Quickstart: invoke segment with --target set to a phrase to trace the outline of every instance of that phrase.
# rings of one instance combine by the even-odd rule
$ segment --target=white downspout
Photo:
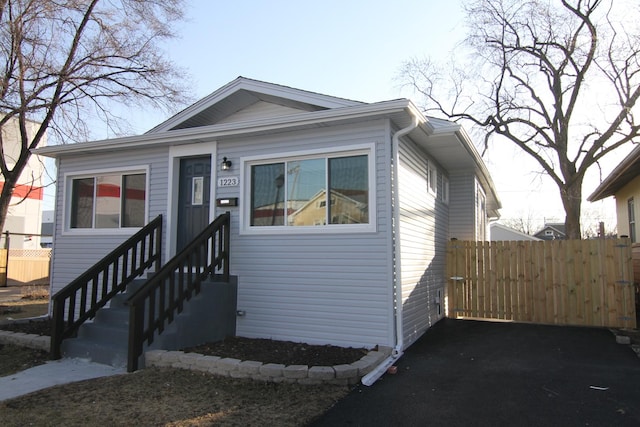
[[[393,175],[392,194],[395,194],[395,203],[391,203],[391,212],[395,229],[395,237],[393,245],[394,257],[394,299],[395,331],[395,345],[391,355],[377,366],[368,374],[362,378],[362,384],[369,386],[373,385],[403,354],[403,348],[404,344],[403,335],[403,318],[400,259],[399,218],[398,172],[399,166],[399,139],[413,130],[418,127],[418,117],[415,113],[410,111],[412,118],[411,125],[397,131],[392,138],[392,155]]]

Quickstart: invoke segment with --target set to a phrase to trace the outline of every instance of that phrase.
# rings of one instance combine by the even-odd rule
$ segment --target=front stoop
[[[161,349],[174,350],[200,344],[204,342],[220,340],[226,336],[235,334],[236,284],[223,282],[204,282],[201,286],[201,292],[184,303],[184,310],[175,316],[174,320],[161,334],[156,336],[153,343],[147,349]],[[68,358],[80,358],[116,367],[126,367],[128,355],[129,307],[125,303],[131,294],[128,289],[125,293],[117,295],[111,300],[109,307],[99,310],[93,321],[83,324],[79,329],[77,338],[65,339],[61,345],[62,356]],[[137,281],[132,289],[136,289],[145,281]],[[144,368],[144,357],[141,357],[139,367]],[[202,325],[211,325],[204,329]]]
[[[358,383],[362,378],[391,355],[392,351],[391,347],[379,347],[378,351],[371,351],[355,363],[330,366],[285,365],[229,358],[222,358],[215,356],[207,356],[195,353],[185,353],[180,351],[153,350],[145,352],[146,367],[168,367],[206,372],[216,375],[235,378],[248,378],[259,381],[279,383],[295,383],[311,385],[320,384],[353,385]]]

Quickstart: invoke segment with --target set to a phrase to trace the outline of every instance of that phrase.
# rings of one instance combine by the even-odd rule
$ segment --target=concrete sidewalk
[[[386,374],[371,387],[359,386],[312,425],[317,426],[369,426],[373,425],[416,426],[640,426],[640,359],[628,345],[617,344],[614,335],[606,329],[455,320],[445,319],[434,326],[406,352],[397,365],[397,375]]]
[[[39,390],[57,385],[80,381],[89,379],[120,374],[127,372],[124,368],[115,368],[110,366],[94,363],[81,359],[61,359],[28,369],[9,376],[0,377],[0,402],[9,399],[17,397]]]
[[[6,302],[10,302],[20,300],[22,296],[22,288],[19,286],[7,286],[5,287],[0,287],[0,303]]]

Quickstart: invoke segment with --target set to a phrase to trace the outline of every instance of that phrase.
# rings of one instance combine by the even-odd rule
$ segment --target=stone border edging
[[[343,385],[354,385],[365,375],[391,355],[391,347],[379,347],[378,351],[371,351],[359,360],[350,364],[345,364],[330,366],[285,365],[281,364],[267,363],[214,356],[208,356],[196,353],[185,353],[181,351],[156,350],[146,351],[145,356],[146,366],[169,367],[207,372],[217,375],[238,378],[249,378],[260,381],[308,384],[312,385],[325,383]],[[50,351],[50,337],[3,330],[0,329],[0,343],[17,345],[44,351]]]
[[[296,383],[310,385],[324,384],[351,385],[358,383],[363,376],[370,372],[390,355],[392,349],[388,347],[379,347],[379,350],[371,351],[359,360],[350,364],[345,364],[330,366],[285,365],[230,358],[223,358],[216,356],[208,356],[196,353],[185,353],[181,351],[152,350],[145,353],[145,362],[147,367],[168,367],[206,372],[216,375],[235,378],[248,378],[259,381],[279,383]]]
[[[20,332],[13,332],[0,329],[0,343],[7,344],[12,344],[39,350],[48,351],[50,350],[50,337],[43,335],[28,334]]]

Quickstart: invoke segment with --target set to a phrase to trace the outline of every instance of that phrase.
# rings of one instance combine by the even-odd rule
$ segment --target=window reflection
[[[74,179],[72,181],[70,228],[104,228],[137,227],[143,226],[145,221],[146,195],[146,173],[125,175],[116,174]]]
[[[288,225],[298,226],[321,225],[326,224],[326,158],[288,162],[288,185],[289,205],[291,209],[291,213],[288,219]]]
[[[330,224],[357,224],[368,223],[368,200],[369,194],[367,166],[367,156],[352,156],[350,157],[345,157],[329,159],[329,185],[331,197],[331,203],[329,209]]]
[[[253,166],[251,170],[251,226],[261,226],[284,225],[284,194],[283,187],[285,182],[285,178],[284,174],[285,170],[284,163],[269,164]]]
[[[107,175],[96,177],[97,192],[96,193],[95,220],[95,228],[117,228],[121,225],[119,223],[120,211],[120,193],[121,189],[120,185],[121,179],[121,175]]]
[[[369,198],[368,155],[358,155],[345,157],[308,159],[261,165],[251,166],[251,205],[250,226],[317,226],[331,224],[365,224],[369,222],[368,202]],[[330,193],[329,201],[327,195],[327,185]]]
[[[94,178],[86,178],[84,179],[77,179],[73,181],[72,194],[72,210],[70,227],[74,228],[92,228],[93,224],[94,181]]]

